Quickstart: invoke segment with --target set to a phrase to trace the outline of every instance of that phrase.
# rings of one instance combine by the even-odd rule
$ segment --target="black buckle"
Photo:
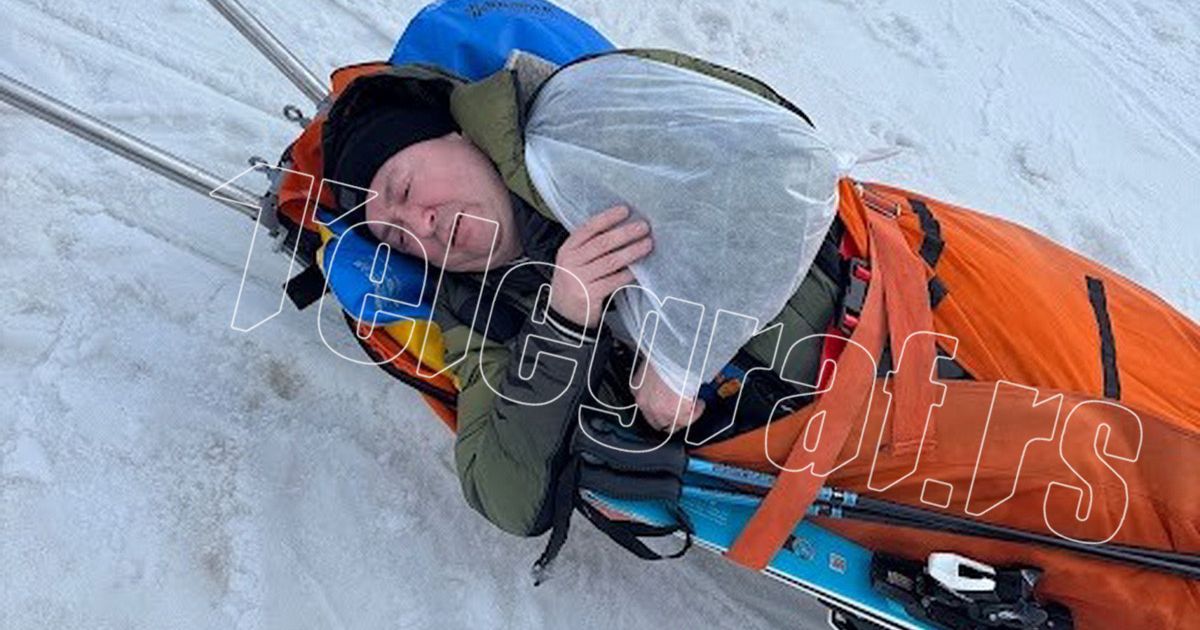
[[[298,310],[303,310],[320,299],[328,290],[328,285],[320,267],[314,263],[305,268],[302,272],[291,278],[285,285],[285,293]]]
[[[849,336],[857,326],[866,300],[866,296],[871,277],[871,270],[868,260],[852,256],[849,260],[848,284],[836,315],[835,324],[839,331]]]

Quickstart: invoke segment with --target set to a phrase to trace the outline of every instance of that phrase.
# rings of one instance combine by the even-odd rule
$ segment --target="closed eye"
[[[404,233],[402,230],[395,226],[389,226],[387,237],[385,241],[386,242],[394,247],[403,251],[405,242]]]

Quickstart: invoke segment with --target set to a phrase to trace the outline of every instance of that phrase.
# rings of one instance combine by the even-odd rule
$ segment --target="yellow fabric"
[[[323,225],[318,225],[318,234],[321,240],[322,244],[315,253],[315,260],[322,273],[325,273],[324,264],[324,252],[325,248],[335,235],[329,228]]]
[[[434,370],[442,370],[445,366],[445,347],[440,328],[435,322],[425,320],[417,321],[409,321],[399,322],[385,326],[384,330],[402,346],[407,346],[407,352],[422,359],[421,363]],[[423,339],[425,342],[424,347],[420,346]]]

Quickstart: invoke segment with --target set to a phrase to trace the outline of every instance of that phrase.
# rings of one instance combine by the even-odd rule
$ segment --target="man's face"
[[[515,227],[509,194],[492,164],[482,152],[459,134],[453,134],[411,145],[392,156],[374,175],[369,188],[379,194],[366,204],[366,220],[390,223],[396,228],[371,222],[369,229],[381,241],[407,254],[427,257],[429,264],[442,265],[449,271],[482,271],[487,267],[490,253],[492,267],[517,258],[521,250]]]

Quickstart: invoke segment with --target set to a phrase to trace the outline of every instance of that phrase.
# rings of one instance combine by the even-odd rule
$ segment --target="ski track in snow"
[[[247,335],[228,328],[251,227],[235,214],[4,106],[0,111],[0,199],[11,222],[0,239],[0,547],[0,628],[295,628],[821,626],[821,607],[794,591],[700,552],[675,563],[641,563],[584,526],[577,526],[549,584],[532,589],[527,570],[543,542],[514,539],[495,530],[464,506],[454,477],[450,438],[413,392],[378,371],[340,360],[319,341],[315,311],[289,311]],[[857,167],[858,177],[894,183],[1019,221],[1113,267],[1155,290],[1194,318],[1200,311],[1200,129],[1200,10],[1185,0],[1024,0],[1003,4],[829,0],[807,3],[662,0],[645,6],[598,0],[573,0],[563,4],[623,45],[671,47],[759,75],[807,111],[831,140],[852,150],[897,149],[898,156]],[[14,0],[0,4],[0,69],[223,175],[239,173],[252,153],[273,158],[297,130],[276,114],[287,102],[312,107],[203,1],[170,0],[142,3]],[[307,5],[268,0],[249,7],[317,71],[390,54],[391,43],[421,2],[325,0]],[[273,259],[252,273],[244,304],[271,310],[285,262]],[[321,322],[331,342],[352,357],[357,351],[332,308]]]

